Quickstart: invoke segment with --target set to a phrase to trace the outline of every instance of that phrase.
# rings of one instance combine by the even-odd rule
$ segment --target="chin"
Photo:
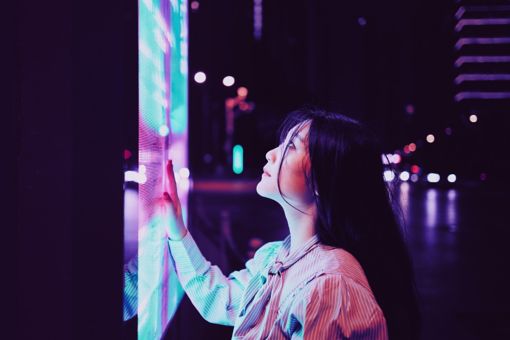
[[[256,187],[256,191],[259,196],[266,197],[265,193],[263,189],[262,187],[261,189],[261,182],[259,182]]]
[[[257,185],[256,187],[256,191],[258,195],[266,198],[270,198],[271,194],[272,193],[268,192],[267,188],[263,187],[266,185],[264,185],[261,180]]]
[[[279,202],[279,198],[280,196],[278,192],[273,192],[275,191],[269,190],[272,188],[267,188],[263,183],[259,182],[256,187],[256,191],[259,196],[272,200],[276,202]]]

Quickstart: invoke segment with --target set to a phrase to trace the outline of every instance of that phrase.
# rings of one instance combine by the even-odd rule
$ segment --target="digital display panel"
[[[164,226],[158,212],[156,200],[162,196],[165,179],[164,175],[166,163],[169,158],[173,160],[175,175],[185,223],[187,224],[187,201],[190,178],[188,166],[188,54],[187,0],[139,0],[138,12],[139,66],[138,163],[138,171],[131,171],[127,179],[138,183],[136,194],[126,195],[126,215],[130,215],[128,209],[136,209],[137,265],[131,267],[136,270],[137,292],[138,339],[159,339],[176,311],[183,295],[183,291],[178,281],[170,256]],[[126,231],[126,242],[130,239]],[[124,297],[126,303],[126,291]]]

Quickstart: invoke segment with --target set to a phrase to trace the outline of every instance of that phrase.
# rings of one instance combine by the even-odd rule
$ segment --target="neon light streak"
[[[492,37],[488,38],[476,37],[468,38],[462,38],[457,41],[454,47],[458,50],[462,48],[463,46],[468,45],[491,45],[509,44],[510,42],[510,37]]]
[[[480,19],[463,19],[459,20],[455,27],[455,29],[457,32],[461,31],[464,27],[465,26],[481,26],[506,25],[510,24],[510,19],[508,18],[484,18]]]
[[[459,84],[466,81],[506,81],[510,80],[510,74],[459,74],[455,79],[455,84]]]
[[[510,92],[489,92],[477,91],[469,92],[465,91],[467,92],[460,92],[455,95],[455,101],[459,102],[460,101],[468,99],[484,99],[482,100],[489,99],[509,99],[510,97]]]
[[[244,161],[243,156],[244,158],[243,152],[244,154],[243,147],[240,145],[235,145],[233,148],[233,172],[236,174],[241,174],[243,171],[244,165]]]
[[[455,67],[459,67],[466,63],[506,63],[510,62],[510,56],[460,56],[462,57],[457,58],[455,62]]]

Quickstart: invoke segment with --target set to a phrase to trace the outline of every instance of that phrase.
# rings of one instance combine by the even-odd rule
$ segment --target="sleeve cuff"
[[[169,247],[175,264],[176,269],[179,274],[183,274],[201,275],[206,272],[211,265],[210,262],[205,259],[191,235],[189,230],[181,240],[173,240],[168,238]]]

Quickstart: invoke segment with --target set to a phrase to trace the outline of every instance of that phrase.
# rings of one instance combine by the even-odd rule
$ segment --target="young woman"
[[[183,222],[171,161],[168,166],[170,188],[164,194],[165,209],[171,216],[168,231],[170,249],[181,284],[194,305],[204,318],[213,323],[234,326],[232,339],[342,339],[413,339],[419,337],[419,314],[414,285],[412,266],[388,189],[383,179],[382,151],[379,142],[362,124],[343,115],[315,110],[305,109],[290,113],[281,127],[280,145],[266,153],[267,163],[256,190],[259,195],[274,200],[282,206],[287,220],[290,234],[284,241],[267,243],[260,248],[244,269],[225,276],[217,266],[213,266],[202,255]]]

